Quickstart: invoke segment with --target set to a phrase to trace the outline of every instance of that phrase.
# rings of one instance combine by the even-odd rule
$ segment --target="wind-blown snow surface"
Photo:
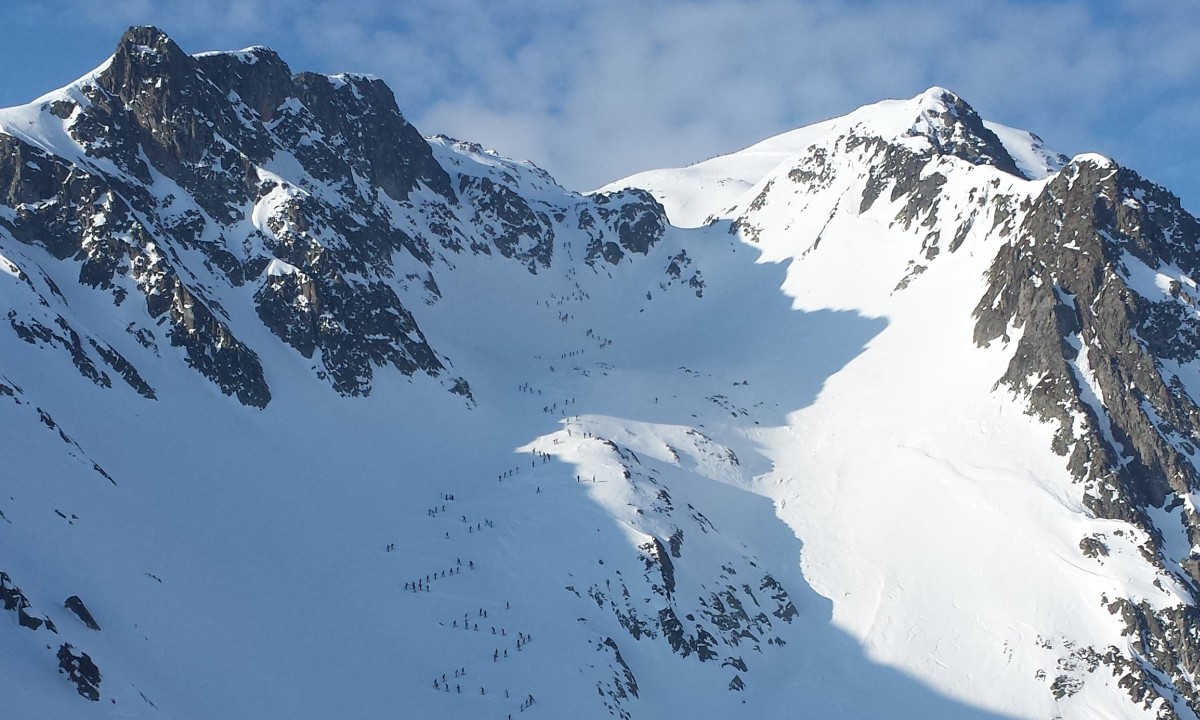
[[[1050,686],[1087,675],[1085,648],[1123,644],[1118,627],[1096,601],[1100,593],[1170,599],[1119,524],[1088,519],[1061,458],[1050,451],[1051,433],[995,384],[1010,357],[1006,346],[974,347],[970,311],[984,291],[982,274],[1003,239],[982,219],[954,250],[929,263],[928,237],[895,222],[896,200],[861,209],[863,177],[847,155],[833,181],[806,194],[776,191],[806,158],[854,127],[918,147],[923,136],[904,134],[941,95],[935,90],[912,101],[888,103],[689,168],[637,176],[680,226],[642,257],[611,266],[582,261],[583,233],[558,235],[554,263],[539,274],[489,255],[462,254],[436,267],[441,300],[410,306],[427,339],[472,386],[473,406],[430,377],[378,373],[370,397],[341,397],[249,313],[235,318],[241,338],[259,354],[274,399],[262,410],[240,405],[200,376],[167,362],[138,365],[159,399],[86,381],[67,358],[0,332],[1,568],[28,598],[30,614],[54,619],[58,637],[5,623],[0,661],[0,707],[13,717],[292,718],[719,717],[1138,717],[1140,710],[1102,669],[1059,699]],[[72,323],[112,338],[134,317],[42,250],[0,237],[0,299],[9,307],[27,302],[19,271],[60,288]],[[512,172],[528,197],[569,195],[534,169],[437,137],[429,140],[439,164],[460,175]],[[975,194],[1022,196],[1039,182],[945,156],[944,212]],[[45,648],[63,642],[88,653],[104,673],[99,704],[77,697]],[[664,283],[663,270],[682,248],[705,277],[702,295]],[[1027,177],[1045,155],[1018,132],[1000,134]],[[1091,565],[1078,552],[1081,535],[1108,532],[1112,555]],[[61,606],[73,594],[83,598],[102,630],[90,630]],[[665,610],[680,624],[677,649],[658,624]],[[263,271],[270,277],[297,271],[280,260]],[[121,352],[141,353],[131,337]]]

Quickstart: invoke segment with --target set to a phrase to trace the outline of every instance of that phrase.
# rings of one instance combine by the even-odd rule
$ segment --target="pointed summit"
[[[178,47],[164,31],[157,27],[148,25],[141,26],[130,26],[118,41],[118,49],[141,46],[153,49],[165,49],[173,46],[178,51]]]
[[[153,26],[135,26],[129,28],[121,37],[114,52],[114,65],[150,66],[171,65],[190,60],[189,56],[162,30]]]
[[[909,134],[927,138],[939,154],[955,156],[976,165],[990,165],[1010,174],[1028,179],[1022,172],[997,135],[985,125],[983,120],[969,104],[956,94],[942,87],[933,86],[913,99],[920,113]]]
[[[881,192],[898,174],[911,176],[929,162],[952,156],[977,166],[987,166],[1027,181],[1056,170],[1062,165],[1029,134],[985,122],[973,108],[952,91],[936,85],[909,99],[890,99],[859,107],[848,114],[772,136],[744,149],[681,168],[645,171],[600,187],[601,192],[636,186],[647,189],[666,207],[672,222],[690,227],[730,213],[741,203],[752,202],[774,175],[808,177],[819,185],[823,171],[812,168],[796,171],[798,164],[817,163],[861,148],[868,155],[884,154],[890,157],[860,159],[877,167],[874,192]],[[1003,139],[990,128],[997,127],[1007,135]]]
[[[118,43],[108,67],[98,76],[98,85],[127,102],[141,93],[146,80],[164,80],[171,86],[177,85],[188,75],[194,73],[194,62],[173,40],[157,27],[149,26],[138,26],[127,29]],[[162,83],[157,83],[156,88],[161,87]]]

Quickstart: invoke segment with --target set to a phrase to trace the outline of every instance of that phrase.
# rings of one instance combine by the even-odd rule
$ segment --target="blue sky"
[[[907,0],[701,1],[363,0],[354,3],[313,0],[41,0],[6,0],[0,8],[0,106],[18,104],[64,84],[103,61],[129,24],[160,25],[188,52],[269,44],[296,70],[366,72],[387,80],[407,117],[425,134],[444,133],[484,144],[510,156],[534,160],[570,188],[585,190],[643,169],[689,164],[887,97],[910,97],[935,84],[953,89],[988,119],[1034,131],[1062,153],[1102,152],[1174,190],[1192,212],[1200,211],[1200,2],[1193,0]]]

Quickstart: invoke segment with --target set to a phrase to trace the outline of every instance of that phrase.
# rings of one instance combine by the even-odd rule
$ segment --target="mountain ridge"
[[[536,711],[587,717],[749,713],[769,718],[802,704],[831,716],[962,717],[1194,717],[1197,711],[1195,447],[1198,321],[1192,298],[1200,229],[1169,193],[1099,155],[1062,159],[1029,134],[989,123],[947,89],[884,103],[687,168],[643,173],[586,195],[565,190],[542,170],[442,136],[420,138],[379,79],[295,73],[269,49],[188,55],[156,28],[131,28],[109,62],[66,88],[0,114],[0,276],[8,323],[0,328],[0,402],[9,439],[0,528],[7,537],[0,597],[13,620],[2,668],[26,687],[12,702],[18,711],[76,716],[93,704],[144,717],[393,715],[396,695],[432,717]],[[484,611],[506,620],[494,641]]]

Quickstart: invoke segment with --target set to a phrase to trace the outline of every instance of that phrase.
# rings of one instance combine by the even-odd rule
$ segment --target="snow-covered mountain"
[[[0,705],[11,717],[612,717],[1193,718],[1200,712],[1200,566],[1197,488],[1200,226],[1167,191],[1102,156],[1060,157],[1030,134],[988,122],[946,89],[874,105],[687,168],[646,172],[587,195],[566,190],[538,168],[444,136],[421,138],[379,79],[295,73],[269,48],[188,55],[154,27],[129,30],[109,60],[71,85],[0,115],[0,533]]]

